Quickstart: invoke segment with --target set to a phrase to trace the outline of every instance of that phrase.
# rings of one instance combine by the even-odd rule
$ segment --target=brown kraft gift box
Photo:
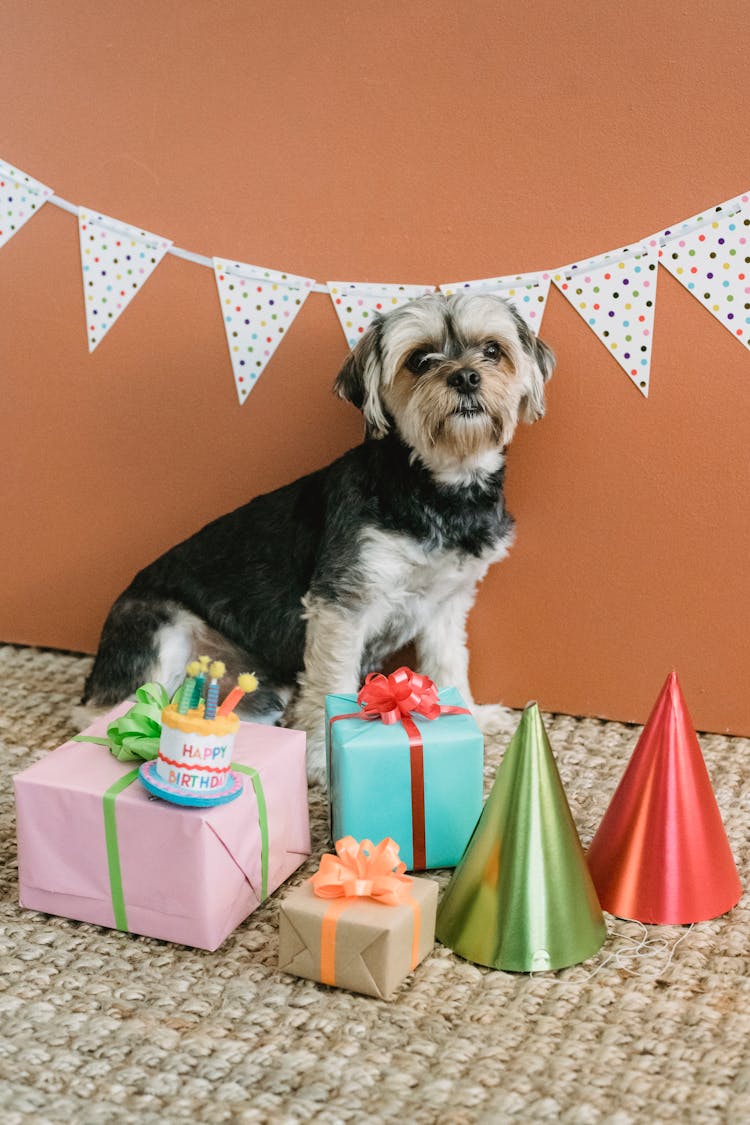
[[[386,905],[364,897],[329,899],[317,897],[309,880],[288,895],[280,905],[279,969],[297,976],[387,1000],[408,974],[433,949],[438,890],[437,882],[424,878],[413,878],[408,900],[397,905]]]

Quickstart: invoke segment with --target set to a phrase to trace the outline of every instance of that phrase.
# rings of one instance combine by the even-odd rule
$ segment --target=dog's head
[[[449,482],[497,468],[521,418],[529,423],[544,415],[544,384],[554,369],[554,356],[546,344],[536,338],[516,311],[498,295],[459,294],[448,297],[438,293],[426,295],[377,318],[353,350],[337,378],[333,389],[363,411],[368,437],[383,437],[393,427],[434,476]]]

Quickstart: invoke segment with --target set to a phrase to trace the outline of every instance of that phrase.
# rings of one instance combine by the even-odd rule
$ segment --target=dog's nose
[[[479,372],[474,369],[468,368],[462,368],[452,373],[448,378],[447,382],[450,387],[464,393],[474,392],[478,389],[481,379]]]

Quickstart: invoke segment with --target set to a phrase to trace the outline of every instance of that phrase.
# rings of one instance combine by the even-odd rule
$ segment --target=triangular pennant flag
[[[745,193],[709,207],[685,220],[673,224],[669,227],[646,239],[642,239],[641,243],[657,251],[661,245],[668,241],[692,232],[699,227],[704,227],[713,222],[735,214],[750,202],[750,193]]]
[[[554,272],[554,283],[604,344],[644,397],[648,396],[657,278],[657,256],[645,247],[634,249],[626,247],[579,264],[570,265]]]
[[[350,348],[353,348],[378,313],[387,313],[411,300],[434,291],[434,287],[430,286],[345,282],[336,281],[326,283],[338,317]]]
[[[729,911],[741,897],[742,889],[703,757],[676,675],[673,671],[666,681],[638,741],[630,761],[591,844],[587,859],[603,908],[613,914],[645,923],[684,924],[707,920]]]
[[[512,304],[534,333],[538,334],[545,309],[551,281],[551,275],[547,273],[528,273],[496,279],[491,278],[439,285],[439,289],[447,295],[462,292],[472,292],[497,294]]]
[[[606,937],[606,927],[537,704],[528,704],[504,757],[474,833],[439,905],[436,933],[440,941],[465,958],[494,968],[516,971],[553,970],[583,961],[596,953]]]
[[[660,251],[659,259],[662,265],[744,345],[750,346],[750,214],[746,211],[727,217],[717,219],[698,229],[669,239]]]
[[[79,234],[83,276],[86,321],[89,352],[93,351],[154,271],[172,244],[171,240],[166,239],[107,216],[79,207]]]
[[[245,263],[213,258],[214,270],[239,403],[244,403],[310,293],[315,280]]]
[[[54,194],[52,189],[5,162],[0,159],[0,248],[37,212],[50,196]]]

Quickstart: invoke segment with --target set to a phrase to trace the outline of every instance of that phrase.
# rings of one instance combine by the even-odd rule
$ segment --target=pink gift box
[[[213,951],[260,904],[262,885],[261,832],[258,803],[251,778],[243,773],[243,793],[231,803],[211,808],[181,807],[150,796],[138,777],[114,798],[117,842],[127,931]],[[104,746],[83,742],[68,742],[16,776],[20,906],[113,928],[116,924],[105,835],[103,793],[140,763],[117,761]],[[242,722],[235,740],[233,760],[258,771],[266,804],[268,827],[267,886],[269,895],[285,881],[310,854],[304,732]],[[108,723],[131,707],[126,702],[96,722],[84,733],[104,738]]]

